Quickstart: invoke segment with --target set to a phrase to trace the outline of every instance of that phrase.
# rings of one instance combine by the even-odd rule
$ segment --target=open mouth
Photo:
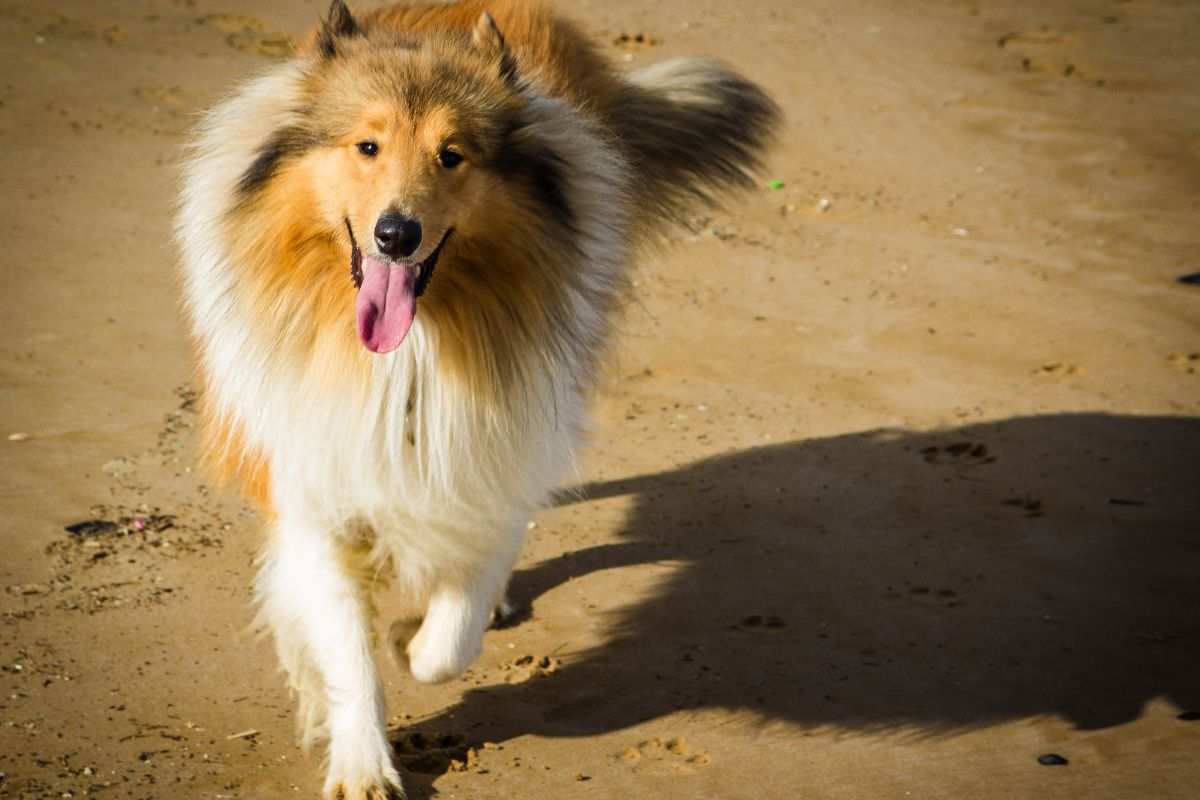
[[[397,348],[407,335],[416,313],[416,301],[428,288],[442,250],[453,232],[452,228],[446,231],[437,245],[423,261],[396,261],[376,255],[363,256],[355,238],[352,227],[347,218],[346,225],[351,241],[351,278],[358,290],[356,305],[356,319],[359,338],[368,350],[375,353],[387,353]]]
[[[415,265],[418,269],[417,281],[415,287],[416,297],[423,295],[431,280],[441,252],[444,246],[454,232],[454,228],[449,228],[432,252],[421,262],[396,261],[396,264]],[[345,223],[352,246],[350,271],[352,281],[356,289],[361,287],[363,282],[362,261],[363,256],[348,218],[346,218]]]

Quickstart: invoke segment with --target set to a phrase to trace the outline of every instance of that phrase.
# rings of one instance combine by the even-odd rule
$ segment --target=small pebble
[[[8,441],[17,442],[25,441],[30,439],[30,434],[26,432],[15,432],[8,435]]]
[[[1051,753],[1039,756],[1037,760],[1040,765],[1047,766],[1064,766],[1069,764],[1069,761],[1064,757],[1057,754]]]
[[[64,529],[71,534],[81,537],[92,536],[116,532],[119,528],[118,524],[112,521],[99,519],[93,519],[67,525]]]
[[[818,207],[821,212],[829,211],[832,205],[832,201],[827,197],[822,197],[818,203]]]

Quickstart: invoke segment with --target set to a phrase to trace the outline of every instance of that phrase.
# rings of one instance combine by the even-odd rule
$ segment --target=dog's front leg
[[[382,690],[371,652],[369,600],[346,568],[350,560],[335,534],[303,522],[284,520],[277,526],[266,553],[258,585],[263,614],[274,635],[279,655],[299,696],[306,742],[322,731],[329,737],[329,767],[323,793],[330,800],[381,800],[404,797],[399,775],[393,765],[386,735]]]
[[[462,674],[479,655],[485,630],[490,626],[500,605],[507,607],[504,592],[520,540],[518,533],[488,560],[439,583],[430,596],[423,620],[404,620],[393,625],[390,634],[391,643],[398,660],[407,667],[415,679],[424,683],[436,683],[450,680]]]

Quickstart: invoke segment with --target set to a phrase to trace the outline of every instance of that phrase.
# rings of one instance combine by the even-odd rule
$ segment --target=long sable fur
[[[692,205],[719,205],[721,192],[754,186],[754,174],[762,169],[763,157],[781,122],[781,110],[761,88],[716,61],[698,58],[683,58],[656,64],[633,73],[608,106],[606,114],[636,177],[633,187],[639,212],[658,223],[678,220]]]

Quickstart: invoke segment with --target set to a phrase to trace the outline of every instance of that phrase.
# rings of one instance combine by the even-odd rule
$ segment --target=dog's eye
[[[461,164],[464,159],[463,155],[455,151],[447,148],[440,151],[438,155],[438,159],[443,168],[452,169]]]
[[[368,140],[357,143],[356,148],[361,154],[369,158],[372,158],[377,155],[379,148],[378,143]]]

